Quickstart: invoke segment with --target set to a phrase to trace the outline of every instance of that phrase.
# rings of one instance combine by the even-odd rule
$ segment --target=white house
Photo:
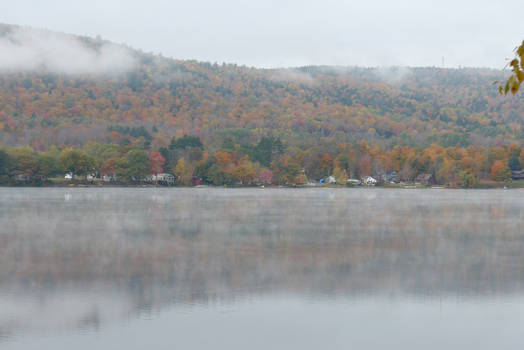
[[[362,183],[369,186],[372,186],[377,184],[377,180],[370,176],[365,176],[362,182]]]
[[[166,173],[156,174],[156,180],[168,183],[174,183],[175,179],[174,175]]]
[[[72,175],[74,174],[70,172],[65,174],[64,179],[69,180],[74,180],[72,179],[79,180],[83,180],[84,178],[84,176],[80,175]],[[89,180],[93,180],[96,178],[96,174],[89,174],[85,176],[85,179]]]
[[[17,174],[16,176],[15,174],[15,179],[18,181],[31,181],[33,179],[31,175]]]
[[[328,184],[332,184],[337,182],[336,181],[335,177],[331,176],[329,176],[325,179],[324,183]]]
[[[118,180],[117,176],[114,174],[106,174],[102,176],[102,180],[105,182],[114,182]]]
[[[162,182],[166,183],[171,184],[175,182],[175,177],[171,174],[165,173],[161,173],[159,174],[151,175],[147,176],[147,181],[154,182]]]

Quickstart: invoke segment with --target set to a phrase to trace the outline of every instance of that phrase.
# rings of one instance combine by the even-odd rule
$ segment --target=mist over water
[[[291,348],[315,349],[331,339],[330,349],[347,348],[350,343],[373,349],[392,343],[405,348],[435,348],[460,345],[481,348],[515,348],[522,344],[519,334],[524,315],[524,203],[523,191],[498,191],[350,189],[106,189],[0,189],[0,348],[67,348],[67,343],[87,349],[119,344],[138,349],[155,343],[157,348],[209,348],[273,348],[279,344]],[[479,342],[478,336],[491,328],[493,341]],[[504,326],[504,340],[499,340],[497,330]]]

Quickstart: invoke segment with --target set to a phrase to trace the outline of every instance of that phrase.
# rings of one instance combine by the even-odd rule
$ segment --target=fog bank
[[[130,50],[122,46],[98,40],[88,40],[84,42],[81,38],[65,34],[14,26],[2,26],[0,30],[0,72],[13,72],[46,70],[54,73],[73,74],[117,74],[127,72],[135,67],[136,61]]]

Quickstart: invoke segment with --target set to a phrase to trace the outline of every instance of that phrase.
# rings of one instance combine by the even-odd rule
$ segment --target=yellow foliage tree
[[[337,184],[342,185],[348,184],[347,183],[348,177],[345,169],[342,169],[338,167],[336,167],[333,172],[333,176],[335,177],[336,181]]]
[[[511,91],[512,94],[516,94],[518,91],[522,82],[524,81],[524,40],[515,50],[515,56],[508,65],[511,67],[512,74],[511,75],[503,86],[501,84],[499,87],[499,92],[506,94]]]
[[[185,160],[182,156],[178,161],[175,167],[174,172],[177,177],[177,181],[182,184],[185,185],[189,185],[191,178],[192,173],[189,168],[185,161]]]

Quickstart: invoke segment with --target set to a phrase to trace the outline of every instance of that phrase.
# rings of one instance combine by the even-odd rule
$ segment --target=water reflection
[[[522,191],[378,190],[202,189],[0,189],[0,337],[23,331],[53,331],[74,328],[96,329],[111,320],[124,320],[157,312],[173,305],[233,303],[283,295],[301,296],[310,299],[357,300],[364,297],[390,297],[438,300],[443,298],[484,299],[518,297],[524,294],[524,202]]]

